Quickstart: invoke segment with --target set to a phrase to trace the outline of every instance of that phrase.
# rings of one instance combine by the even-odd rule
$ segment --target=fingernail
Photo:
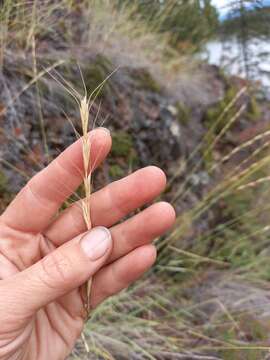
[[[103,227],[96,227],[87,234],[85,235],[81,241],[81,247],[84,252],[88,258],[92,261],[96,261],[105,255],[109,248],[110,248],[111,242],[111,236],[110,232],[107,228]]]
[[[109,134],[110,134],[110,130],[108,128],[104,127],[99,127],[96,129],[100,129],[108,133]]]

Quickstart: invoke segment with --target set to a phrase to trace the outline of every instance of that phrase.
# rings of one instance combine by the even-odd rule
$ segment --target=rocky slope
[[[207,307],[201,310],[200,325],[206,325],[213,311],[216,317],[224,315],[223,305],[229,311],[239,311],[239,298],[250,293],[257,293],[251,300],[243,303],[245,309],[253,300],[253,307],[261,306],[269,296],[266,289],[257,291],[250,283],[239,288],[237,276],[233,281],[228,280],[242,263],[249,264],[252,256],[260,253],[261,249],[245,254],[241,251],[232,257],[232,247],[226,245],[227,237],[237,237],[241,233],[250,235],[251,230],[238,224],[220,235],[218,227],[249,211],[254,200],[254,194],[241,194],[237,205],[233,197],[219,198],[213,202],[210,194],[234,168],[269,141],[269,135],[240,150],[227,161],[221,160],[230,152],[269,128],[269,105],[259,92],[242,90],[251,85],[236,77],[226,78],[219,68],[200,64],[200,90],[196,89],[196,96],[192,97],[194,83],[184,83],[175,94],[143,67],[120,67],[106,83],[97,98],[91,112],[92,120],[98,115],[97,125],[107,126],[112,131],[113,146],[111,155],[95,176],[95,189],[142,166],[154,164],[163,168],[168,175],[169,183],[163,198],[173,202],[178,214],[177,227],[169,238],[172,245],[199,255],[195,263],[181,253],[183,268],[191,266],[196,275],[189,286],[185,281],[191,281],[189,277],[179,276],[179,268],[174,264],[179,255],[163,245],[161,238],[160,259],[156,272],[163,268],[162,277],[168,273],[179,284],[178,295],[192,303],[207,303],[209,299],[218,298],[222,306]],[[0,76],[0,97],[1,147],[0,190],[1,206],[2,210],[26,180],[47,163],[75,139],[74,131],[66,118],[67,114],[79,132],[78,110],[70,97],[50,75],[42,76],[37,83],[29,84],[26,59],[18,59],[20,66],[16,63],[6,64]],[[93,91],[117,66],[103,55],[97,54],[86,60],[82,67],[87,87]],[[68,69],[64,66],[59,66],[58,71],[77,88],[81,90],[81,82],[77,66],[71,64]],[[193,354],[179,356],[182,359],[209,359],[212,357],[197,357]],[[176,359],[175,355],[165,354],[160,359]],[[44,125],[46,136],[46,147],[41,129]],[[246,160],[241,170],[250,165],[250,160]],[[243,342],[257,341],[256,336],[250,341],[244,336]],[[195,210],[204,203],[203,212]],[[189,345],[197,343],[192,335]],[[260,205],[260,197],[256,192],[256,202]],[[263,226],[268,219],[263,218],[259,224]],[[268,318],[269,310],[264,309],[264,315]],[[202,346],[206,343],[206,339],[201,339]],[[181,299],[178,306],[184,306]],[[238,209],[239,202],[242,207]]]

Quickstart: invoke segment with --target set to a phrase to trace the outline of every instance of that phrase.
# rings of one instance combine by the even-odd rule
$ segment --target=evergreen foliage
[[[155,28],[157,32],[169,33],[171,37],[171,41],[172,45],[180,50],[187,49],[198,50],[201,46],[214,32],[217,28],[218,24],[218,14],[216,8],[211,4],[211,0],[206,0],[202,1],[198,0],[135,0],[132,4],[132,6],[137,5],[137,9],[145,21],[149,22],[151,26]],[[127,0],[115,0],[118,6],[126,6],[131,3]]]
[[[263,38],[268,38],[270,35],[270,29],[269,25],[270,17],[270,9],[265,8],[262,0],[232,0],[228,6],[228,18],[221,26],[221,32],[225,39],[234,36],[236,36],[239,46],[239,58],[242,62],[245,75],[247,79],[253,79],[254,68],[257,68],[258,58],[266,54],[256,54],[256,59],[251,45],[257,40]]]

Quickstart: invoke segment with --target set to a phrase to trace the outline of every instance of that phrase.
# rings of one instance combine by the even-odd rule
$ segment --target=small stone
[[[172,135],[179,138],[181,136],[181,132],[180,127],[177,123],[173,122],[170,127],[170,132],[171,130]]]
[[[169,105],[167,108],[170,113],[174,116],[177,116],[178,112],[178,109],[173,105]]]

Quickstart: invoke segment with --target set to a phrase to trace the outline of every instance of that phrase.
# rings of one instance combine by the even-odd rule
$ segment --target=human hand
[[[81,292],[81,286],[91,277],[93,278],[90,301],[92,309],[108,297],[118,292],[140,277],[155,262],[156,254],[154,246],[150,244],[153,239],[163,233],[173,224],[175,217],[173,208],[168,203],[157,203],[122,223],[117,224],[124,216],[153,199],[164,189],[166,180],[162,171],[155,167],[147,167],[94,193],[91,198],[91,218],[94,229],[87,232],[83,218],[81,208],[77,203],[73,205],[56,217],[57,212],[61,205],[75,190],[82,181],[81,175],[83,168],[81,140],[72,145],[47,167],[29,181],[0,218],[0,360],[62,360],[70,353],[83,328],[85,319],[84,301]],[[91,164],[99,164],[107,155],[111,146],[111,137],[105,129],[97,129],[91,132]]]

